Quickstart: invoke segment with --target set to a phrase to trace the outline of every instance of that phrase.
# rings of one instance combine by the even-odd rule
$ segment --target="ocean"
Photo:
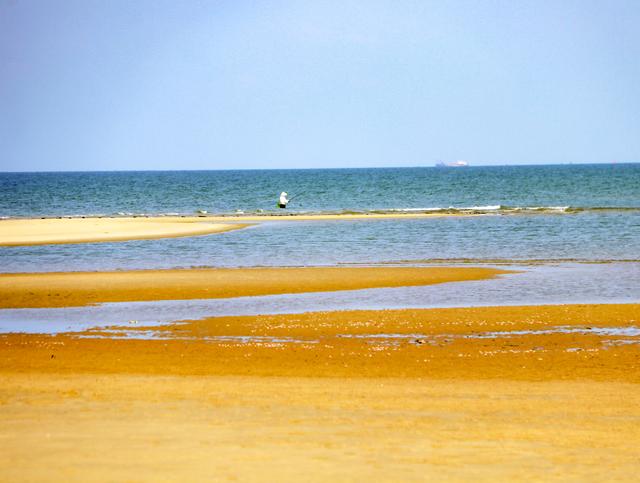
[[[446,212],[476,215],[432,218],[310,221],[266,221],[242,230],[204,236],[120,242],[12,247],[0,247],[0,273],[208,267],[407,265],[479,265],[513,269],[519,272],[492,280],[396,289],[380,289],[194,301],[173,301],[107,304],[83,308],[0,310],[0,331],[59,331],[122,323],[132,318],[152,325],[160,322],[219,315],[298,312],[328,310],[576,303],[627,303],[640,301],[640,164],[495,167],[223,171],[66,173],[0,173],[0,216],[7,218],[23,217],[192,215],[203,209],[212,215],[257,214],[417,212]],[[274,207],[279,194],[283,190],[295,197],[286,211]]]
[[[571,213],[585,211],[640,211],[640,164],[513,166],[450,168],[427,167],[423,168],[335,169],[284,170],[115,172],[0,173],[0,217],[194,214],[198,209],[218,214],[277,212],[275,203],[280,192],[285,191],[296,197],[290,205],[290,212],[326,212],[337,213],[391,211],[456,211],[497,214],[529,212],[546,213]]]
[[[210,236],[123,242],[0,248],[1,271],[8,272],[235,266],[288,266],[433,262],[586,261],[638,261],[640,257],[640,164],[612,164],[604,165],[514,166],[493,167],[224,171],[21,173],[0,173],[0,217],[192,215],[202,209],[211,214],[434,212],[468,213],[481,216],[399,220],[395,219],[350,221],[276,222],[262,223],[248,229]],[[286,211],[277,209],[275,203],[281,190],[295,197]]]

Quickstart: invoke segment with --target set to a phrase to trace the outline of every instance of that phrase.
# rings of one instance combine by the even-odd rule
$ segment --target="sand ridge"
[[[300,268],[232,268],[168,270],[139,270],[133,271],[0,274],[0,308],[53,307],[78,306],[107,302],[197,299],[279,294],[425,285],[450,282],[487,279],[513,272],[483,267],[304,267]]]

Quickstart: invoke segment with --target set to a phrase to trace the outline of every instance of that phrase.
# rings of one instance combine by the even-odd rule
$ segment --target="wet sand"
[[[12,246],[101,242],[109,242],[133,240],[196,236],[223,232],[245,228],[247,224],[208,220],[197,217],[182,218],[178,217],[161,217],[147,218],[137,217],[135,218],[78,218],[16,219],[0,220],[0,246]]]
[[[301,268],[186,269],[182,270],[153,270],[102,272],[37,273],[33,274],[0,274],[0,308],[25,308],[79,306],[104,302],[199,299],[278,294],[426,285],[439,283],[486,279],[512,272],[487,268],[463,267],[309,267]]]
[[[609,305],[576,305],[326,312],[280,315],[221,317],[171,324],[150,328],[129,324],[123,327],[95,328],[82,332],[55,335],[11,334],[0,335],[0,347],[4,358],[0,367],[33,371],[63,373],[124,373],[154,375],[206,375],[316,377],[425,377],[432,379],[473,379],[548,380],[583,379],[639,383],[640,379],[640,304],[613,304]],[[636,329],[637,335],[610,334],[612,329]]]
[[[458,480],[631,480],[640,468],[637,447],[640,442],[640,336],[632,331],[640,325],[638,304],[335,312],[291,315],[214,318],[157,327],[152,335],[134,326],[52,336],[17,334],[0,335],[0,438],[6,443],[0,457],[0,475],[9,480],[139,481],[208,479],[261,481],[286,480]],[[151,340],[130,338],[153,335]]]

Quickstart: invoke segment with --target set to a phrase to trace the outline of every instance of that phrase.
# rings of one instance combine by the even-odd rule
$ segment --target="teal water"
[[[0,217],[88,215],[145,214],[157,215],[172,213],[191,214],[198,210],[206,210],[211,213],[274,211],[278,194],[282,191],[299,196],[289,205],[292,212],[461,209],[476,209],[493,212],[502,207],[502,212],[519,208],[548,209],[552,212],[591,209],[640,210],[640,164],[610,164],[600,165],[516,166],[451,168],[420,168],[216,171],[43,173],[0,173]]]
[[[496,167],[309,170],[70,173],[0,173],[0,217],[35,217],[134,214],[192,214],[196,209],[221,214],[273,212],[276,198],[282,189],[296,196],[287,212],[355,212],[458,210],[476,212],[483,216],[401,220],[306,222],[265,222],[248,229],[210,236],[111,243],[25,247],[0,247],[0,272],[13,272],[231,266],[298,266],[313,265],[487,261],[503,260],[512,261],[636,261],[640,260],[640,164]]]
[[[201,209],[213,214],[254,213],[419,212],[442,211],[472,213],[479,216],[325,221],[266,221],[243,230],[205,236],[110,243],[0,247],[0,272],[84,271],[155,268],[264,266],[478,264],[515,269],[519,272],[489,280],[418,287],[223,299],[106,304],[93,307],[0,310],[0,332],[35,332],[54,333],[100,326],[127,325],[131,319],[147,325],[219,315],[302,312],[312,310],[331,310],[571,303],[627,303],[640,301],[640,165],[567,166],[257,171],[67,173],[0,173],[0,217],[106,216],[189,214]],[[299,195],[284,212],[273,207],[281,190]]]

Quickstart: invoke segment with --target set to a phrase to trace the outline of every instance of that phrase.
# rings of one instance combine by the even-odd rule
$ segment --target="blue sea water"
[[[610,164],[602,165],[508,166],[501,167],[340,169],[227,171],[114,172],[32,173],[0,173],[0,216],[9,217],[139,214],[157,215],[171,213],[192,214],[197,210],[206,210],[211,213],[274,211],[278,193],[285,191],[297,197],[290,205],[290,211],[295,212],[460,209],[478,208],[491,212],[497,209],[537,208],[541,211],[575,211],[599,209],[640,210],[640,164]]]
[[[481,216],[421,219],[309,222],[268,222],[243,230],[209,236],[110,243],[24,247],[0,247],[0,272],[15,272],[209,266],[288,266],[393,263],[412,263],[428,261],[528,260],[603,261],[640,259],[640,164],[606,165],[510,166],[500,167],[293,170],[68,173],[0,173],[0,217],[38,217],[134,214],[192,214],[197,210],[207,210],[210,214],[261,213],[416,211],[458,211],[474,213]],[[274,207],[278,195],[283,190],[297,196],[285,212]]]
[[[198,209],[214,214],[254,213],[459,212],[476,216],[394,219],[303,221],[284,216],[281,221],[264,221],[245,229],[206,236],[120,242],[12,247],[0,247],[0,272],[80,271],[191,267],[468,264],[507,267],[521,272],[493,280],[422,287],[242,298],[228,300],[155,302],[135,304],[110,304],[95,308],[35,309],[0,310],[0,332],[76,330],[97,325],[124,324],[132,317],[148,323],[217,315],[370,308],[561,303],[640,302],[640,164],[610,165],[312,170],[65,173],[0,173],[0,217],[123,216],[193,215]],[[297,196],[285,212],[274,207],[279,193],[284,190]]]

